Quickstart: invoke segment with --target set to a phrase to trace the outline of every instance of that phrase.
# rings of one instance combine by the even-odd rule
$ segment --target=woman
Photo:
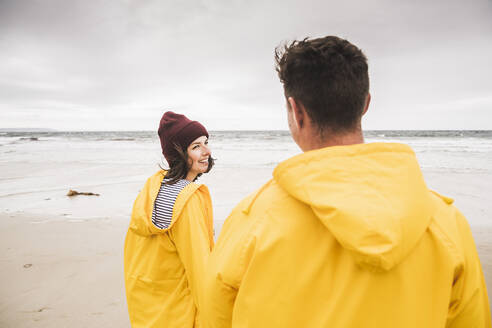
[[[163,154],[169,165],[169,170],[162,170],[150,177],[134,202],[131,220],[125,241],[124,260],[125,281],[128,307],[132,327],[194,327],[198,325],[198,314],[203,297],[201,282],[207,258],[213,246],[213,225],[211,200],[207,187],[193,182],[202,174],[209,172],[214,164],[208,144],[208,132],[199,122],[190,120],[184,116],[169,111],[164,114],[160,122],[158,133]]]

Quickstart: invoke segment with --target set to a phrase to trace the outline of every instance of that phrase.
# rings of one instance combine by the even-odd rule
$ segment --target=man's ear
[[[288,102],[290,106],[290,108],[293,112],[293,120],[295,125],[298,130],[304,127],[306,114],[305,110],[301,103],[297,103],[295,99],[292,97],[288,97]]]
[[[366,99],[366,101],[364,109],[362,113],[363,116],[367,111],[369,107],[371,99],[371,95],[372,94],[368,93]]]

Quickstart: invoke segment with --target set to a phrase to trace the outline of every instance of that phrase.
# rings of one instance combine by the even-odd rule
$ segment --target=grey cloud
[[[62,111],[64,107],[85,111],[97,119],[97,113],[116,117],[114,108],[131,111],[139,107],[142,116],[159,108],[179,108],[186,112],[196,113],[207,110],[215,125],[238,118],[248,123],[248,117],[266,115],[283,105],[281,90],[273,68],[273,48],[283,40],[334,34],[347,38],[362,48],[369,56],[375,118],[389,129],[396,116],[405,114],[404,107],[490,96],[492,68],[488,63],[492,53],[492,1],[371,1],[353,0],[342,2],[310,1],[181,1],[82,1],[66,0],[26,1],[0,0],[0,110],[29,110],[37,108]],[[378,112],[389,113],[386,117]]]

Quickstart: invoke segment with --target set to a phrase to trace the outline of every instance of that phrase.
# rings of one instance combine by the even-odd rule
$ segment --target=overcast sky
[[[286,0],[278,1],[234,0],[222,1],[150,0],[103,1],[43,0],[0,0],[0,128],[52,128],[62,130],[155,130],[164,110],[175,110],[204,123],[210,130],[227,129],[287,129],[284,100],[281,86],[274,70],[273,51],[280,42],[309,37],[336,35],[347,39],[361,48],[369,58],[372,104],[363,122],[365,129],[492,129],[492,0],[437,0],[398,1],[392,0],[298,1]]]

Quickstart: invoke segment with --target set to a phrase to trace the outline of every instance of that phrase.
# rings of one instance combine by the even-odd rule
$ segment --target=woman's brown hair
[[[182,149],[182,147],[175,143],[174,147],[178,155],[177,157],[172,158],[168,164],[170,169],[167,169],[160,165],[161,169],[167,170],[164,183],[170,185],[175,183],[182,179],[185,179],[189,171],[190,167],[188,160],[189,158],[186,149]],[[209,155],[208,162],[208,167],[206,173],[207,173],[212,169],[215,160]],[[193,181],[196,181],[203,173],[199,173]]]

